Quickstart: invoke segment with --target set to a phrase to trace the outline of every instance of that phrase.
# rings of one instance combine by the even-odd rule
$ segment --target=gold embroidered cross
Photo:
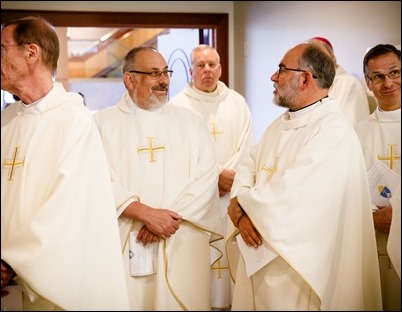
[[[220,259],[214,263],[211,267],[212,270],[217,270],[218,272],[218,276],[219,280],[221,277],[222,279],[221,270],[227,270],[229,269],[228,265],[222,265],[221,267],[221,263],[220,260],[222,259]],[[217,264],[216,265],[216,266],[213,265]]]
[[[382,156],[378,155],[378,160],[388,160],[389,162],[389,167],[392,171],[394,168],[394,161],[396,160],[400,160],[400,155],[398,156],[395,155],[395,146],[396,145],[392,144],[390,146],[390,155],[388,156]]]
[[[272,176],[276,173],[277,169],[278,156],[277,158],[276,156],[274,167],[272,168],[270,168],[264,165],[262,169],[263,170],[267,171],[269,174],[267,179],[267,183],[271,180]]]
[[[148,162],[156,162],[155,155],[155,151],[160,151],[165,149],[164,145],[158,146],[153,146],[153,141],[152,143],[153,138],[151,137],[147,137],[148,143],[148,147],[138,147],[137,150],[138,154],[141,152],[149,152],[150,156],[150,161]]]
[[[25,157],[21,160],[19,160],[17,159],[20,147],[16,146],[15,149],[13,157],[10,161],[6,159],[3,164],[3,168],[10,167],[9,170],[8,181],[14,180],[13,179],[13,177],[15,172],[15,168],[16,166],[20,166],[22,167],[24,165]]]
[[[215,123],[212,123],[212,127],[211,134],[213,135],[215,143],[216,141],[216,135],[219,134],[223,134],[223,132],[221,131],[217,131]]]

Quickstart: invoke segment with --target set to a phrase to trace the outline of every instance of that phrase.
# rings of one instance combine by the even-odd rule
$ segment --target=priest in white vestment
[[[219,81],[222,72],[219,55],[214,47],[206,45],[200,45],[192,49],[190,74],[193,80],[169,102],[175,105],[185,107],[195,112],[201,116],[207,126],[214,141],[219,163],[219,180],[220,210],[220,222],[217,231],[225,236],[233,231],[233,226],[227,215],[227,209],[231,188],[239,160],[248,150],[253,142],[253,133],[251,115],[249,108],[243,96],[226,86],[223,82]],[[211,252],[211,308],[216,309],[230,309],[232,293],[232,281],[228,265],[224,240],[220,240],[216,245],[219,250],[213,248]]]
[[[279,69],[271,77],[275,87],[274,101],[277,105],[289,108],[267,128],[261,140],[241,162],[234,181],[228,213],[237,229],[230,244],[247,242],[238,263],[232,310],[290,311],[305,310],[381,310],[381,300],[379,274],[370,204],[370,197],[364,160],[360,145],[351,125],[343,116],[336,101],[326,95],[336,72],[333,63],[325,52],[314,44],[304,43],[294,47],[287,52],[279,64]]]
[[[12,301],[13,306],[3,306],[8,296],[2,297],[2,310],[11,309],[19,305],[21,310],[96,310],[129,310],[128,293],[124,273],[112,186],[106,157],[100,137],[90,111],[85,107],[81,96],[76,93],[67,92],[61,84],[51,80],[56,68],[59,50],[57,34],[52,26],[42,18],[30,17],[6,23],[2,28],[1,88],[18,96],[21,100],[8,106],[1,114],[1,229],[2,295],[4,282],[14,289],[22,289],[23,295],[19,297],[22,302]],[[2,279],[5,266],[15,273],[14,281],[19,285],[12,286]]]
[[[216,186],[218,182],[218,163],[212,139],[202,119],[193,112],[183,108],[166,104],[171,72],[161,54],[150,47],[137,47],[128,52],[123,63],[123,77],[127,92],[116,105],[97,112],[94,116],[103,140],[110,166],[118,210],[126,275],[129,286],[131,310],[199,310],[210,310],[210,245],[215,240],[222,237],[213,232],[219,219],[218,192]],[[153,268],[141,270],[132,259],[136,257],[135,250],[144,252],[148,248],[153,248],[148,262],[155,262]]]
[[[385,311],[401,311],[401,280],[395,267],[398,263],[390,259],[387,249],[391,247],[391,252],[399,253],[399,271],[400,273],[400,257],[401,247],[398,241],[389,240],[390,230],[392,222],[400,224],[400,200],[389,201],[395,196],[400,196],[400,190],[397,185],[401,177],[401,82],[400,73],[401,69],[400,52],[394,46],[380,44],[368,51],[364,59],[364,71],[367,85],[377,99],[378,105],[375,111],[366,119],[356,125],[355,130],[358,135],[364,154],[367,170],[370,172],[380,164],[386,168],[384,175],[387,179],[378,187],[375,178],[369,182],[377,188],[385,186],[389,189],[384,202],[377,202],[373,196],[372,205],[374,224],[376,231],[377,245],[382,287],[383,307]],[[389,179],[396,175],[396,184]],[[374,177],[381,175],[373,172]],[[394,220],[394,217],[398,218],[399,210],[399,220]],[[399,205],[396,211],[394,205]]]

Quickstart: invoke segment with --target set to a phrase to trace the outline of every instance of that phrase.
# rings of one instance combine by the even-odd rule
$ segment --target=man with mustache
[[[334,63],[323,49],[314,43],[304,43],[295,46],[286,52],[270,79],[274,85],[274,103],[287,109],[266,130],[260,141],[241,162],[233,183],[228,214],[240,234],[237,238],[240,246],[243,241],[246,251],[256,251],[250,257],[243,251],[238,263],[232,307],[232,311],[344,311],[381,310],[381,296],[378,264],[370,204],[370,196],[364,159],[358,138],[351,125],[343,115],[336,99],[328,98],[328,91],[334,79],[335,73]],[[267,255],[258,270],[247,270],[245,266],[263,254]],[[231,268],[237,264],[231,261]]]
[[[158,51],[150,47],[140,46],[129,51],[123,60],[122,69],[124,83],[127,91],[116,105],[97,112],[94,117],[101,135],[109,162],[114,188],[117,214],[119,218],[123,255],[129,289],[131,310],[210,310],[210,243],[219,238],[213,231],[217,224],[219,210],[218,194],[216,186],[218,182],[218,164],[212,139],[201,118],[189,110],[171,105],[167,105],[168,89],[172,72],[168,67],[166,61]]]

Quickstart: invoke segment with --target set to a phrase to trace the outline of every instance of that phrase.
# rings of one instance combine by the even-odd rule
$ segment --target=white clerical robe
[[[218,164],[212,140],[206,127],[198,116],[188,110],[170,105],[166,105],[155,111],[142,110],[134,104],[126,93],[117,105],[97,112],[94,116],[103,140],[110,165],[115,191],[116,202],[122,212],[132,200],[133,195],[139,196],[142,203],[155,208],[170,209],[182,215],[183,220],[178,231],[171,237],[158,243],[158,262],[156,274],[139,277],[130,277],[127,239],[132,221],[120,216],[122,242],[124,246],[123,256],[130,293],[131,310],[210,310],[210,278],[209,273],[210,243],[220,237],[213,232],[218,222],[219,207],[217,187],[218,173]],[[133,229],[141,229],[142,223],[135,220]]]
[[[245,275],[243,255],[240,259],[236,277],[232,310],[381,310],[381,299],[378,262],[376,255],[375,238],[370,206],[370,197],[364,161],[360,145],[351,125],[343,116],[334,100],[325,99],[316,104],[297,112],[286,112],[268,127],[259,143],[240,165],[232,189],[231,198],[235,196],[265,241],[278,256],[249,278]]]
[[[128,294],[121,257],[121,248],[112,188],[107,161],[101,140],[90,111],[84,107],[82,99],[78,94],[66,92],[61,84],[54,83],[53,89],[36,104],[26,106],[19,102],[12,104],[1,113],[1,256],[16,272],[18,282],[32,301],[24,297],[25,309],[49,310],[54,309],[77,310],[129,310]]]
[[[363,84],[357,77],[348,74],[339,64],[336,69],[336,74],[332,85],[328,93],[330,97],[337,100],[346,119],[350,121],[352,125],[354,125],[369,116],[370,112],[368,97]]]
[[[377,107],[375,111],[366,119],[355,125],[355,130],[359,138],[364,153],[367,170],[369,170],[375,162],[380,161],[400,176],[401,174],[401,109],[390,111],[382,111]],[[376,231],[377,246],[380,265],[380,269],[382,286],[383,304],[384,310],[400,310],[401,304],[401,281],[395,269],[390,262],[387,253],[387,245],[388,235],[382,232]]]
[[[254,141],[252,127],[251,114],[248,106],[243,96],[233,90],[228,88],[224,83],[219,81],[216,90],[212,92],[204,92],[199,90],[190,82],[183,90],[172,99],[170,103],[190,109],[200,115],[203,119],[209,130],[214,141],[218,157],[220,173],[225,169],[235,171],[240,159],[248,150]],[[224,245],[226,241],[220,240],[216,245],[220,250],[212,249],[211,256],[211,306],[214,308],[228,308],[231,304],[231,279]],[[233,231],[233,224],[228,218],[227,213],[227,209],[229,202],[229,192],[226,195],[220,198],[220,220],[217,231],[225,236]]]

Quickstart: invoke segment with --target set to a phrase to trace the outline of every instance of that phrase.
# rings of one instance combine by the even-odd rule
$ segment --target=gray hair
[[[215,53],[217,62],[219,65],[220,61],[220,58],[219,54],[215,48],[211,46],[205,44],[201,44],[192,49],[190,56],[191,64],[194,64],[194,54],[199,51],[207,50],[211,50]]]
[[[127,53],[122,62],[121,70],[123,74],[128,71],[133,69],[133,65],[135,64],[136,58],[139,52],[146,50],[158,51],[156,49],[150,46],[138,46],[133,48]]]
[[[331,86],[335,77],[336,68],[334,63],[329,54],[324,51],[317,45],[313,43],[308,43],[308,46],[305,50],[300,57],[298,61],[298,65],[302,68],[307,69],[313,73],[316,77],[318,86],[324,89],[329,89]]]
[[[56,75],[57,63],[59,57],[60,49],[58,36],[53,26],[42,17],[29,16],[7,22],[2,25],[2,29],[9,26],[15,25],[13,36],[14,41],[20,46],[27,44],[37,44],[41,49],[41,58],[44,65],[48,68],[52,75]]]

